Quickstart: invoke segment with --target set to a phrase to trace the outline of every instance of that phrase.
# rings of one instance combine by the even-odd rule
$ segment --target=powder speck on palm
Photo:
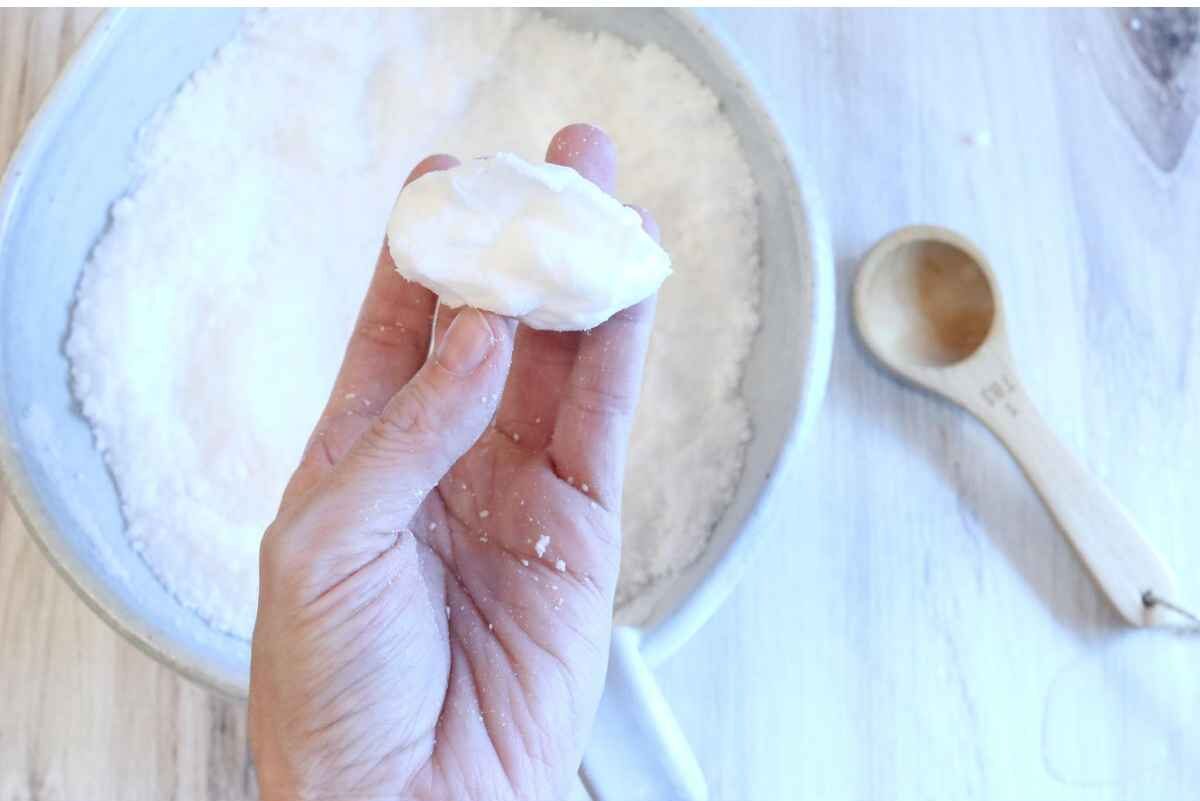
[[[614,138],[620,155],[619,198],[654,210],[677,274],[662,287],[640,407],[634,425],[623,505],[623,549],[618,605],[698,557],[737,483],[749,424],[738,383],[757,321],[757,213],[747,164],[713,94],[673,57],[655,46],[637,48],[611,36],[573,32],[530,11],[368,11],[270,11],[250,16],[239,35],[193,76],[146,127],[134,154],[134,178],[84,271],[67,346],[77,395],[116,480],[131,541],[166,587],[214,627],[247,637],[257,605],[257,547],[329,393],[377,254],[390,208],[409,169],[430,152],[467,156],[504,150],[537,161],[552,133],[571,121],[598,123]]]

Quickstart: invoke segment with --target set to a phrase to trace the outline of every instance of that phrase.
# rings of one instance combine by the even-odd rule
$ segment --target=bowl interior
[[[71,395],[62,344],[79,275],[90,249],[106,225],[110,205],[130,184],[129,158],[140,125],[237,29],[241,12],[234,10],[180,11],[125,11],[104,17],[36,120],[11,166],[0,207],[0,454],[11,492],[47,554],[93,608],[119,630],[180,671],[233,695],[246,693],[249,654],[246,642],[213,631],[166,592],[126,541],[116,489]],[[814,247],[822,246],[800,201],[786,150],[738,71],[693,16],[660,10],[602,11],[577,9],[552,11],[574,27],[611,31],[634,42],[655,41],[672,51],[716,91],[739,134],[760,191],[763,265],[763,320],[744,379],[755,432],[737,494],[702,559],[643,598],[629,615],[644,627],[652,657],[665,655],[702,623],[736,579],[751,541],[763,527],[755,519],[764,491],[791,441],[798,416],[811,415],[823,389],[827,344],[820,344],[815,319],[822,301],[814,289]]]

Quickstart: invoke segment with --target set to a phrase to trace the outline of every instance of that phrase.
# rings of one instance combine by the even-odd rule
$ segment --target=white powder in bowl
[[[256,602],[258,544],[327,396],[381,243],[389,210],[408,169],[430,152],[468,156],[506,150],[537,161],[554,131],[575,120],[597,123],[614,138],[620,155],[619,198],[653,210],[677,274],[663,286],[641,403],[634,429],[623,510],[624,547],[618,603],[698,557],[736,485],[750,423],[738,386],[757,320],[757,215],[749,169],[714,95],[674,58],[656,46],[634,47],[612,36],[575,32],[529,11],[322,11],[258,13],[148,124],[135,151],[136,179],[84,270],[67,346],[77,395],[116,480],[131,540],[166,587],[213,626],[246,637],[252,630]]]

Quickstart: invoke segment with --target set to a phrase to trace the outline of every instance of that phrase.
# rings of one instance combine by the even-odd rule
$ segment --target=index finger
[[[538,452],[548,447],[553,435],[562,392],[576,363],[581,337],[580,332],[538,330],[522,324],[518,329],[510,374],[496,418],[496,427],[511,437],[516,437],[525,449]],[[546,162],[569,167],[607,193],[611,193],[615,187],[617,160],[615,145],[601,129],[586,123],[577,123],[563,127],[552,137],[546,152]]]
[[[559,476],[613,511],[619,510],[628,442],[642,382],[645,359],[652,331],[656,299],[655,295],[620,312],[582,337],[575,363],[564,390],[549,451]],[[650,214],[642,209],[634,207],[642,219],[644,230],[658,242],[660,234],[658,226]]]

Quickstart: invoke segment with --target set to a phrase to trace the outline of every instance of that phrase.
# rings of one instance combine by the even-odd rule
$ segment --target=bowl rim
[[[662,663],[702,627],[728,597],[746,569],[759,543],[772,531],[767,513],[784,484],[814,425],[824,399],[832,360],[835,305],[835,277],[829,228],[816,189],[785,133],[779,128],[766,95],[758,88],[763,84],[741,50],[722,27],[705,19],[702,12],[690,9],[666,9],[691,31],[708,56],[723,70],[739,80],[748,107],[771,144],[773,158],[784,167],[791,180],[784,181],[794,236],[802,256],[809,260],[803,279],[808,298],[807,317],[802,319],[801,382],[784,440],[752,507],[724,551],[690,591],[654,625],[642,631],[641,650],[651,665]]]
[[[244,688],[218,670],[206,670],[193,651],[182,648],[176,641],[159,636],[143,618],[124,615],[105,587],[93,579],[77,555],[60,545],[53,532],[56,528],[23,466],[12,431],[17,419],[6,395],[0,395],[0,470],[10,499],[28,534],[58,574],[97,616],[139,650],[197,683],[234,698],[245,696]],[[109,9],[95,19],[75,52],[70,56],[22,134],[0,179],[0,287],[9,272],[3,267],[4,244],[24,191],[25,175],[37,163],[51,142],[49,134],[58,129],[86,90],[87,66],[102,59],[128,9]],[[0,375],[6,374],[5,349],[0,346]]]
[[[833,350],[834,272],[828,227],[815,188],[776,122],[747,62],[729,36],[695,9],[668,8],[663,11],[684,26],[717,65],[740,82],[748,108],[769,140],[773,156],[792,179],[784,182],[795,237],[808,268],[803,278],[809,301],[803,321],[801,384],[784,440],[746,518],[721,555],[691,589],[652,627],[639,629],[643,654],[652,665],[664,660],[696,632],[723,603],[741,577],[757,545],[770,530],[766,514],[814,424],[824,398]],[[225,672],[196,661],[197,652],[183,647],[175,640],[160,637],[144,619],[123,613],[104,587],[92,578],[78,557],[59,545],[52,533],[54,525],[24,469],[11,429],[17,420],[6,396],[0,396],[0,469],[13,504],[29,535],[56,571],[93,612],[121,636],[149,656],[195,682],[234,698],[244,698],[248,689]],[[48,134],[60,127],[87,87],[88,66],[102,57],[132,9],[109,9],[97,18],[54,82],[23,133],[0,180],[0,252],[24,190],[24,174],[37,163],[51,141]],[[4,350],[0,347],[0,375],[4,372]],[[7,271],[0,269],[0,284]]]

